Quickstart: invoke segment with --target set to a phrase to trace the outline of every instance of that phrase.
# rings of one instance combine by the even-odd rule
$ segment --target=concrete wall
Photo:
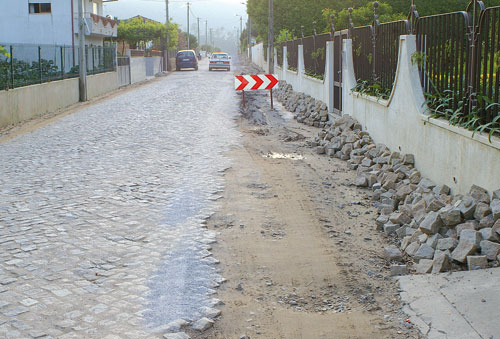
[[[101,95],[115,90],[120,87],[119,83],[118,74],[117,70],[112,72],[100,73],[101,74],[91,75],[87,77],[87,93],[88,99],[90,99]]]
[[[350,90],[355,87],[356,82],[354,73],[351,40],[344,40],[343,53],[343,113],[351,115],[359,121],[365,130],[369,132],[375,142],[387,145],[391,150],[414,154],[417,167],[423,175],[437,183],[443,183],[451,187],[454,193],[467,193],[473,183],[490,190],[500,189],[500,139],[494,137],[491,144],[485,135],[476,134],[473,138],[471,131],[449,125],[448,121],[429,118],[424,107],[424,98],[417,67],[411,63],[411,56],[416,50],[415,36],[401,36],[398,67],[394,87],[389,100],[378,100],[373,97],[360,96]]]
[[[147,57],[145,61],[146,61],[146,76],[150,77],[155,75],[163,70],[163,58],[161,57]]]
[[[38,115],[42,115],[71,105],[79,101],[78,79],[76,78],[28,86],[14,89],[7,91],[0,91],[0,127],[2,127],[30,119]]]
[[[130,70],[131,84],[143,81],[145,81],[147,76],[146,73],[146,61],[144,57],[131,57],[130,60]]]
[[[287,83],[292,85],[295,91],[302,92],[318,100],[320,100],[326,104],[330,113],[333,113],[333,82],[327,80],[333,78],[333,42],[327,42],[326,49],[326,59],[324,79],[322,80],[308,76],[305,73],[303,46],[301,45],[298,46],[298,67],[297,71],[292,71],[288,69],[288,62],[287,58],[283,57],[283,65],[279,65],[275,57],[275,65],[281,66],[276,74],[280,80],[286,81]],[[283,49],[283,55],[286,56],[288,51],[286,45]]]
[[[6,91],[0,91],[0,128],[27,120],[31,118],[53,112],[79,102],[79,80],[77,78],[63,80],[50,82],[18,88]],[[117,71],[88,76],[87,80],[88,86],[88,99],[116,90],[119,87]]]
[[[263,43],[260,43],[253,46],[252,47],[252,62],[262,68],[266,72],[270,71],[269,70],[268,62],[264,57],[264,47]]]

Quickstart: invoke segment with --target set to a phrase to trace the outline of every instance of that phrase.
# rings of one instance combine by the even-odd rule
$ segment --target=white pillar
[[[354,103],[352,94],[351,90],[355,87],[357,82],[355,77],[354,68],[352,48],[352,39],[344,39],[342,49],[342,113],[347,114],[352,116],[354,111]]]
[[[334,85],[333,87],[334,81],[334,42],[329,40],[326,44],[325,68],[324,81],[324,87],[326,92],[325,98],[327,98],[328,113],[331,114],[333,113],[334,103]]]

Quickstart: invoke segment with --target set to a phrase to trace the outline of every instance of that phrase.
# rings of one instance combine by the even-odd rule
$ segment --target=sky
[[[197,34],[197,31],[193,32],[196,22],[196,17],[200,17],[200,36],[204,36],[205,28],[205,20],[208,20],[208,28],[218,28],[223,27],[228,31],[234,31],[235,33],[240,26],[240,19],[237,15],[243,15],[243,30],[247,21],[245,0],[190,0],[192,12],[190,18],[191,33]],[[104,15],[108,15],[122,19],[126,19],[138,15],[153,19],[160,22],[165,22],[165,0],[119,0],[116,2],[112,2],[104,4]],[[181,25],[181,29],[187,31],[187,6],[185,1],[177,0],[169,0],[169,15],[173,21]]]

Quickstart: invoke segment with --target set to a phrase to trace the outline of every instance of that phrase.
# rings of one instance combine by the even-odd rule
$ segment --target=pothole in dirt
[[[303,160],[305,157],[301,155],[295,154],[288,154],[282,153],[273,152],[263,155],[264,158],[276,159],[280,159],[299,160]]]

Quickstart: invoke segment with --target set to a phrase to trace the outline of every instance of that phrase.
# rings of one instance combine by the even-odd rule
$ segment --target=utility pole
[[[247,30],[248,36],[248,40],[249,56],[250,62],[252,59],[252,45],[251,41],[252,37],[251,33],[252,29],[252,25],[250,16],[248,16],[248,26]]]
[[[213,47],[214,47],[213,44],[213,30],[214,29],[210,28],[210,45]],[[211,48],[213,49],[215,48]]]
[[[269,43],[268,41],[269,50],[268,54],[269,60],[269,73],[274,73],[274,45],[273,47],[274,39],[274,25],[273,4],[273,0],[269,0],[269,25],[268,29],[269,33]]]
[[[78,24],[79,29],[78,33],[79,37],[79,87],[80,101],[87,101],[87,90],[86,67],[85,44],[84,22],[83,11],[84,13],[83,6],[83,0],[78,0],[78,20],[79,26]]]
[[[206,27],[205,28],[205,44],[208,48],[208,20],[205,20]]]
[[[168,71],[169,69],[169,0],[165,0],[166,6],[166,45],[164,55],[165,63],[164,61],[165,70]]]
[[[191,3],[187,2],[187,49],[190,49],[190,43],[189,39],[190,35],[190,16],[189,14],[190,4]]]
[[[197,37],[199,46],[201,47],[200,34],[200,18],[197,18],[197,34],[198,32]]]

